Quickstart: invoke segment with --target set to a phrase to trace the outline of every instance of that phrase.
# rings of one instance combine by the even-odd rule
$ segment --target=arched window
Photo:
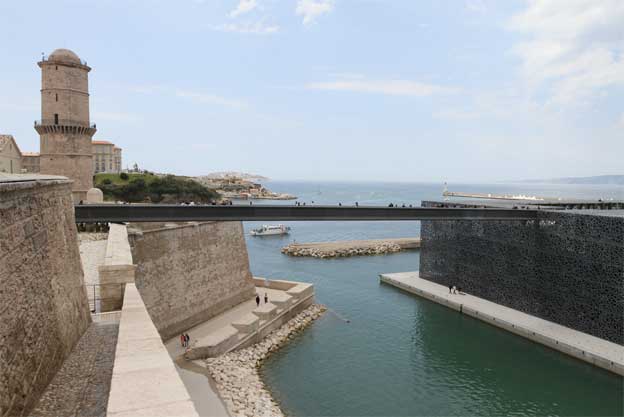
[[[54,114],[54,124],[57,125],[59,124],[59,121],[58,114]]]

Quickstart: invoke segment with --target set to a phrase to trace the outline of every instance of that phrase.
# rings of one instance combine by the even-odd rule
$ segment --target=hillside
[[[184,177],[169,175],[161,176],[149,173],[124,173],[120,174],[95,174],[95,187],[100,188],[103,192],[105,200],[131,202],[178,203],[186,202],[209,203],[219,200],[220,196],[218,192],[211,190],[194,180]]]

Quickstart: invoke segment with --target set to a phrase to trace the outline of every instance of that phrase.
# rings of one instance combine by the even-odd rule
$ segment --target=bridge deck
[[[370,206],[349,207],[341,206],[294,206],[274,205],[224,206],[200,205],[192,206],[149,204],[101,204],[97,205],[75,205],[76,222],[82,223],[95,222],[151,222],[184,221],[268,221],[305,220],[382,221],[405,220],[529,220],[537,218],[538,210],[530,209],[495,208],[454,208],[440,207],[433,208],[425,207],[409,208]]]

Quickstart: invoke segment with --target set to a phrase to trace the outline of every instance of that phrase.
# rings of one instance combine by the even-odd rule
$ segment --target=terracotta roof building
[[[102,140],[92,140],[93,166],[93,173],[120,173],[122,165],[121,155],[122,149],[115,146],[115,144],[111,142]]]

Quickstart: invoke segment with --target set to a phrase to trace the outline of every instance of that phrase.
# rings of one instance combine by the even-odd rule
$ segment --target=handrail
[[[45,119],[41,120],[34,120],[34,127],[41,126],[49,126],[53,125],[64,126],[74,126],[90,128],[96,128],[96,124],[87,122],[68,119]]]

